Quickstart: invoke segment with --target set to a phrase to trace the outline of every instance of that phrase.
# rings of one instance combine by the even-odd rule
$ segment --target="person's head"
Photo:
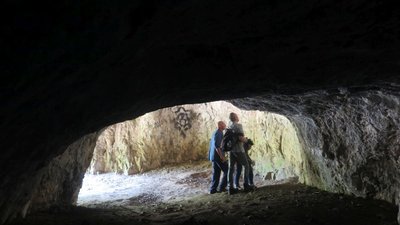
[[[218,129],[221,130],[225,130],[226,126],[225,122],[221,121],[219,121],[218,124]]]
[[[238,115],[235,113],[231,112],[229,116],[230,121],[234,122],[238,122],[239,120]]]

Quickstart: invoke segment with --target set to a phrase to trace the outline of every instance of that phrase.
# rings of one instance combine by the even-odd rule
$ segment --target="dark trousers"
[[[235,186],[238,187],[239,187],[239,182],[241,174],[242,168],[243,166],[240,164],[236,164],[236,171],[234,179]],[[251,164],[251,160],[248,156],[247,158],[249,165],[249,173],[248,184],[250,185],[254,185],[253,176],[254,178],[253,170]]]
[[[218,159],[213,160],[212,163],[212,179],[211,184],[210,191],[214,190],[218,190],[219,191],[226,188],[227,184],[228,165],[227,162],[222,162],[218,156],[215,157]],[[222,180],[221,183],[220,184],[220,179],[221,171],[223,172]]]
[[[245,167],[244,176],[244,187],[250,186],[249,185],[249,173],[250,169],[248,161],[245,153],[243,152],[230,152],[229,166],[228,175],[229,188],[232,189],[234,180],[233,179],[234,168],[235,164],[239,165],[243,165]]]

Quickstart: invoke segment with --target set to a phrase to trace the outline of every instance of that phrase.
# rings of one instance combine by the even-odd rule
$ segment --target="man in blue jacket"
[[[210,190],[210,194],[213,194],[217,192],[222,192],[226,190],[227,183],[227,179],[228,165],[226,160],[224,154],[221,149],[221,144],[223,136],[223,132],[226,128],[226,124],[222,121],[219,121],[217,130],[213,132],[210,143],[209,152],[209,160],[212,161],[212,180]],[[220,184],[220,179],[221,171],[223,171],[223,176]]]

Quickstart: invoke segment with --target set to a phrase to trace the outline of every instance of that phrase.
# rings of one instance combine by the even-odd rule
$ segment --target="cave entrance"
[[[328,225],[341,224],[394,224],[398,209],[395,205],[385,202],[331,193],[303,184],[316,184],[318,180],[314,180],[322,170],[311,165],[310,157],[300,143],[299,136],[304,144],[304,136],[308,132],[312,133],[312,129],[305,129],[295,116],[287,117],[263,111],[241,110],[225,100],[201,104],[181,105],[150,112],[138,118],[109,126],[101,131],[86,136],[74,143],[60,156],[55,159],[50,168],[60,168],[63,176],[58,175],[59,170],[53,170],[43,178],[66,178],[61,186],[59,179],[55,179],[57,185],[44,185],[34,202],[54,196],[55,198],[73,193],[73,201],[78,207],[68,207],[58,212],[58,207],[51,208],[50,212],[44,215],[40,213],[30,216],[31,224],[72,224],[111,224],[266,224],[324,224]],[[211,165],[207,158],[210,135],[216,128],[217,121],[222,120],[226,122],[230,112],[237,113],[244,128],[245,135],[255,142],[249,153],[254,162],[255,184],[259,187],[253,192],[241,192],[231,196],[226,193],[208,194],[211,172]],[[86,169],[86,174],[78,197],[77,191]],[[64,192],[48,192],[47,186]],[[77,166],[72,170],[65,169],[72,165]],[[71,202],[69,197],[65,202]],[[297,128],[303,132],[298,133]]]
[[[190,198],[208,193],[211,177],[211,164],[207,159],[210,136],[215,129],[218,121],[222,120],[228,124],[229,113],[234,112],[238,114],[240,121],[244,128],[245,135],[256,143],[248,153],[254,162],[254,181],[257,186],[272,184],[299,177],[303,160],[301,147],[295,128],[289,120],[284,116],[263,111],[255,111],[241,110],[225,100],[200,104],[180,105],[151,112],[135,119],[112,125],[104,129],[97,139],[91,163],[87,170],[78,198],[78,205],[100,207],[120,205],[128,205],[134,202],[154,204],[160,202]]]

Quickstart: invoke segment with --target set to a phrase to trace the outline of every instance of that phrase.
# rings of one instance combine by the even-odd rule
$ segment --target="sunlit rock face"
[[[303,163],[301,146],[295,129],[285,117],[277,114],[259,111],[250,111],[242,110],[227,102],[220,101],[202,104],[183,105],[167,108],[148,113],[136,119],[113,125],[104,130],[97,142],[92,162],[88,171],[92,173],[105,172],[115,172],[129,174],[137,173],[161,167],[168,164],[173,164],[198,160],[206,160],[208,155],[209,142],[211,135],[216,129],[217,122],[221,120],[228,124],[228,118],[230,111],[238,114],[245,130],[245,135],[252,139],[255,143],[250,152],[252,159],[256,162],[254,169],[260,176],[271,179],[282,179],[290,177],[303,177],[302,168]]]

